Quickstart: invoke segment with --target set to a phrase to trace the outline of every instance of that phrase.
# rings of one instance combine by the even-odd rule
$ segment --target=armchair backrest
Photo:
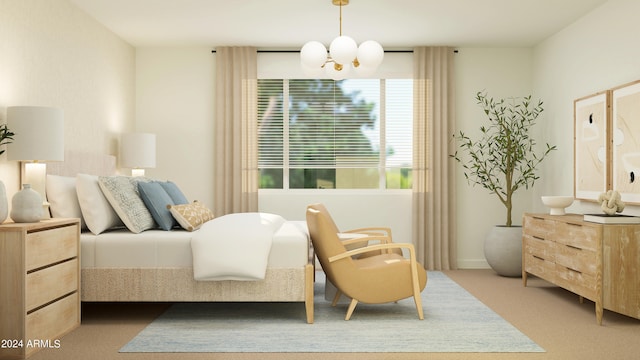
[[[328,218],[329,222],[329,224],[336,233],[339,233],[340,231],[335,222],[331,216],[329,212],[324,205],[325,204],[319,203],[315,203],[317,204],[312,204],[307,207],[318,211],[324,214]]]
[[[328,214],[309,205],[306,214],[306,218],[310,236],[315,252],[322,267],[328,279],[336,285],[341,281],[337,279],[336,274],[341,273],[347,273],[354,268],[353,260],[349,258],[331,263],[329,260],[330,257],[341,254],[347,251],[347,250],[340,240],[336,231],[335,226]]]

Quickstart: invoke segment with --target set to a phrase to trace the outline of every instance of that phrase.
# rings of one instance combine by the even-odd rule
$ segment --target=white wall
[[[6,107],[24,105],[52,106],[63,109],[65,126],[65,145],[68,150],[97,151],[117,155],[117,138],[119,133],[132,128],[134,120],[135,92],[134,65],[135,56],[134,49],[85,13],[65,0],[0,0],[0,123],[6,123]],[[8,162],[5,154],[0,157],[0,179],[6,184],[9,200],[19,188],[19,164],[14,161]]]
[[[455,58],[457,131],[463,131],[473,138],[478,138],[480,126],[489,124],[482,110],[476,103],[475,96],[478,91],[486,91],[489,96],[496,98],[504,98],[531,95],[532,83],[531,73],[532,69],[531,48],[460,48]],[[488,268],[483,252],[484,237],[494,225],[504,225],[506,221],[506,210],[498,198],[479,186],[472,186],[466,181],[461,166],[457,165],[456,187],[457,195],[456,212],[457,218],[458,260],[460,268]],[[521,224],[522,213],[531,207],[530,191],[522,190],[514,194],[513,224]]]
[[[199,200],[209,207],[213,207],[213,140],[215,57],[209,48],[137,48],[136,56],[136,131],[155,133],[157,138],[156,168],[146,170],[147,175],[154,178],[171,180],[177,183],[190,200]]]
[[[640,79],[640,50],[637,39],[640,28],[637,16],[640,12],[640,0],[610,0],[600,7],[535,47],[533,59],[534,90],[547,101],[546,122],[543,130],[550,139],[559,145],[559,149],[552,159],[544,165],[545,176],[540,187],[536,188],[535,198],[545,194],[573,194],[573,100]],[[600,212],[599,207],[593,202],[575,202],[569,210],[579,213],[588,212]],[[636,215],[640,214],[640,206],[628,206],[623,213]],[[537,203],[537,211],[545,211],[541,204]]]

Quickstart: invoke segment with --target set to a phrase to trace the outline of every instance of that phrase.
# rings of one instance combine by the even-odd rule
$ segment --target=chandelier
[[[332,0],[333,5],[339,6],[340,10],[340,29],[339,36],[331,42],[328,54],[325,45],[318,41],[309,41],[302,47],[300,52],[302,67],[306,74],[318,76],[324,72],[329,78],[336,80],[344,79],[353,74],[357,76],[367,76],[372,74],[382,62],[384,55],[384,51],[382,47],[378,42],[371,40],[366,41],[358,46],[356,42],[351,37],[342,35],[342,5],[349,5],[349,0]]]

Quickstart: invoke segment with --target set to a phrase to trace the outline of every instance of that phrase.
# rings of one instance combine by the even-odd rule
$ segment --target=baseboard
[[[458,268],[461,269],[490,269],[490,267],[486,260],[487,259],[458,259]]]

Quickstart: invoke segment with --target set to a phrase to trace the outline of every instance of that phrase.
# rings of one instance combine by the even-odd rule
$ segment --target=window
[[[336,81],[325,79],[258,79],[258,108],[260,188],[285,189],[406,189],[411,188],[413,97],[412,79],[352,79]]]

